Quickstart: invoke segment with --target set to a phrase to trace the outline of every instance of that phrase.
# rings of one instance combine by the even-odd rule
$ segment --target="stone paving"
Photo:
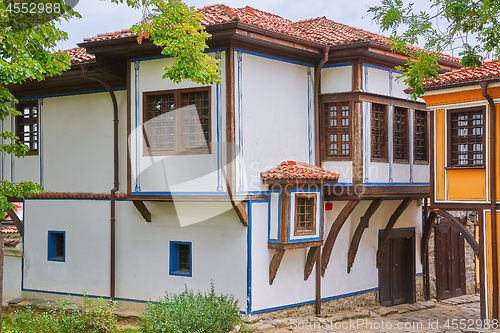
[[[316,316],[295,317],[257,322],[252,325],[259,332],[269,333],[302,332],[312,333],[349,332],[468,332],[490,332],[499,330],[481,328],[479,302],[479,295],[466,295],[437,303],[433,301],[420,302],[389,307],[365,307],[347,311],[337,311],[333,313]]]

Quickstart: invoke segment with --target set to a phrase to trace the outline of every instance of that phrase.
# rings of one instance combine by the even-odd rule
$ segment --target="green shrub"
[[[84,306],[83,310],[72,308],[65,302],[60,303],[61,309],[57,310],[53,308],[46,312],[39,313],[30,307],[16,311],[16,316],[12,323],[8,325],[6,332],[19,333],[23,332],[38,333],[115,333],[120,331],[117,323],[117,319],[113,312],[116,305],[114,302],[109,303],[99,299],[97,305],[92,306],[89,298],[85,294],[84,301]]]
[[[191,290],[186,289],[181,293],[177,295],[168,295],[156,303],[147,303],[146,308],[141,317],[139,323],[141,332],[146,333],[228,333],[239,321],[239,309],[236,302],[232,296],[224,295],[216,295],[213,284],[207,293],[195,293]]]

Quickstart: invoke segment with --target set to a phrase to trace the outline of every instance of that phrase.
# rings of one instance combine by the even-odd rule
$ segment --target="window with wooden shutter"
[[[372,161],[387,162],[388,160],[388,139],[387,116],[387,106],[379,104],[372,103],[371,118],[371,157]]]
[[[204,88],[188,89],[160,92],[150,92],[144,93],[144,125],[145,147],[145,155],[201,154],[205,153],[209,153],[211,136],[210,131],[211,121],[210,88],[206,87]]]
[[[333,160],[350,160],[352,147],[351,146],[351,113],[348,101],[341,103],[331,103],[325,104],[325,122],[326,126],[325,137],[325,146],[326,150],[325,153],[326,159]]]

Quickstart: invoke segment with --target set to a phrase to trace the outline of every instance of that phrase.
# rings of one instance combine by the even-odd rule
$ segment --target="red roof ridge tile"
[[[303,162],[297,161],[284,161],[279,164],[277,168],[271,169],[265,172],[261,172],[261,176],[264,181],[269,180],[327,180],[338,181],[340,175],[316,166],[311,165]]]

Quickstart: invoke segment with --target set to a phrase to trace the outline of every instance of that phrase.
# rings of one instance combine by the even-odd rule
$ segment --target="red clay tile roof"
[[[425,87],[429,87],[439,85],[451,84],[455,83],[473,81],[478,81],[492,78],[496,78],[500,77],[500,63],[498,59],[486,61],[482,65],[474,69],[470,68],[464,68],[453,70],[453,71],[441,74],[438,78],[425,81],[424,84]]]
[[[120,31],[106,33],[102,34],[99,34],[96,36],[88,38],[84,38],[84,42],[97,41],[108,40],[113,39],[129,37],[134,37],[138,36],[129,29],[124,29]]]
[[[31,198],[46,198],[69,199],[109,199],[111,194],[107,193],[83,193],[75,192],[71,193],[61,192],[45,192],[41,193],[33,194],[32,193]],[[117,199],[126,199],[126,194],[116,194]]]
[[[95,55],[87,53],[85,48],[77,47],[75,48],[74,48],[62,51],[63,52],[65,52],[69,54],[71,58],[71,64],[84,64],[91,63],[95,62]]]
[[[308,38],[292,26],[293,22],[292,21],[270,13],[258,10],[248,6],[241,8],[234,8],[221,4],[217,4],[198,9],[197,11],[203,15],[201,23],[206,26],[232,22],[236,21],[259,27],[267,30],[312,41],[312,39]]]
[[[278,167],[265,172],[260,173],[263,180],[274,180],[278,179],[287,180],[304,180],[308,179],[313,180],[330,180],[337,181],[340,175],[329,171],[322,168],[310,165],[302,162],[290,161],[283,161]]]
[[[18,232],[17,228],[15,226],[5,225],[0,225],[0,231],[3,235],[4,242],[4,246],[9,246],[13,247],[20,243],[22,241],[22,237]]]
[[[293,23],[292,26],[303,34],[307,38],[326,45],[335,45],[350,44],[360,42],[372,41],[383,45],[390,46],[393,44],[388,37],[368,31],[332,21],[323,16],[318,18],[300,21]],[[453,62],[459,62],[460,59],[446,54],[442,54],[442,59]],[[410,51],[424,50],[424,49],[408,44],[406,48]]]
[[[262,11],[248,6],[240,8],[234,8],[221,4],[200,7],[197,11],[203,16],[201,22],[204,26],[217,25],[233,22],[240,22],[259,27],[266,30],[275,32],[328,46],[333,45],[349,44],[359,42],[373,41],[384,45],[391,46],[390,40],[385,36],[352,27],[329,20],[325,17],[295,22],[267,12]],[[84,42],[90,42],[138,36],[128,29],[104,34],[84,39]],[[443,54],[443,59],[454,62],[460,62],[459,58]],[[408,45],[409,50],[420,50],[422,49],[414,46]]]

